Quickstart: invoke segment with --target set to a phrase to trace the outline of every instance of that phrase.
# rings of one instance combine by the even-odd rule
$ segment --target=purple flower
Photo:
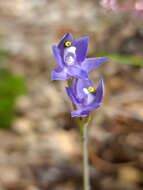
[[[58,45],[59,46],[54,45],[53,47],[53,51],[54,57],[58,66],[57,68],[52,71],[52,80],[65,80],[71,78],[71,77],[83,79],[88,79],[88,72],[89,72],[97,67],[104,62],[108,60],[108,58],[101,57],[93,58],[86,58],[86,53],[87,55],[89,37],[88,36],[82,37],[77,40],[74,40],[73,36],[69,33],[67,33],[62,39]]]
[[[99,82],[98,86],[95,90],[93,83],[90,79],[85,80],[83,79],[75,79],[74,77],[73,81],[72,86],[71,88],[67,87],[66,89],[67,93],[73,104],[77,106],[79,109],[72,111],[72,117],[84,117],[88,115],[90,111],[95,110],[101,105],[104,93],[104,88],[103,79],[101,78]]]

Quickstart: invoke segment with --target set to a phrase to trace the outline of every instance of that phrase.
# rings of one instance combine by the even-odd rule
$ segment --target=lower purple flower
[[[97,88],[95,90],[93,83],[90,79],[85,80],[83,79],[73,79],[72,87],[67,87],[66,89],[67,93],[73,104],[77,106],[79,109],[72,111],[72,117],[86,117],[92,110],[96,110],[101,105],[104,93],[104,87],[103,80],[101,77]]]

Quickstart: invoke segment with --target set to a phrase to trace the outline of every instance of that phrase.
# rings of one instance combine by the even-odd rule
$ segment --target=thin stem
[[[90,184],[89,173],[88,158],[88,141],[87,130],[90,117],[88,116],[84,118],[76,118],[77,120],[78,126],[80,130],[82,142],[82,146],[83,158],[83,189],[86,190],[90,190]],[[72,85],[72,80],[74,79],[68,79],[67,82],[68,83],[68,87],[71,87]],[[74,109],[76,110],[77,109],[76,105],[72,104]]]
[[[87,122],[83,124],[81,131],[82,139],[82,143],[83,159],[83,184],[84,190],[90,190],[90,184],[89,173],[88,158],[88,137],[87,133],[88,123],[89,123],[87,120]]]

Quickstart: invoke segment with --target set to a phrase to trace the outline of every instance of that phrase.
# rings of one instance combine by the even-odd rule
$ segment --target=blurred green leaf
[[[15,109],[16,98],[20,95],[25,93],[26,92],[25,81],[23,77],[18,76],[10,71],[6,69],[0,69],[0,128],[6,128],[10,127],[10,125],[13,119],[14,119],[15,113],[14,109]]]
[[[24,78],[8,70],[7,66],[7,62],[9,54],[9,52],[5,50],[1,49],[0,50],[0,128],[6,128],[4,129],[11,127],[11,123],[13,120],[15,116],[15,110],[16,100],[18,96],[25,93],[26,92],[26,88],[25,83],[26,83]],[[2,39],[2,35],[0,33],[0,40]]]
[[[0,67],[4,65],[7,60],[8,55],[9,55],[8,51],[0,49]]]
[[[143,66],[143,56],[128,55],[118,54],[115,53],[115,54],[110,53],[112,54],[106,53],[107,54],[103,53],[96,53],[96,56],[103,56],[108,57],[112,60],[109,61],[115,62],[121,64],[128,64],[134,66]]]

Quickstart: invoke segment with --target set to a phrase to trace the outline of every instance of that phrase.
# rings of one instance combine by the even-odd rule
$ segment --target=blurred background
[[[97,85],[100,76],[104,76],[105,88],[105,93],[103,105],[94,113],[92,113],[92,118],[89,128],[89,158],[91,174],[91,180],[92,190],[143,190],[143,73],[143,7],[141,3],[133,6],[136,1],[120,1],[120,7],[115,5],[115,0],[105,0],[101,1],[97,0],[74,0],[70,1],[62,0],[0,0],[0,190],[82,190],[82,164],[81,145],[79,131],[75,121],[71,117],[72,106],[65,92],[66,81],[51,81],[51,71],[57,66],[53,58],[51,48],[53,44],[57,44],[62,37],[67,32],[71,32],[76,39],[87,34],[90,38],[88,53],[88,57],[102,56],[111,57],[110,61],[104,64],[94,71],[89,74]]]

